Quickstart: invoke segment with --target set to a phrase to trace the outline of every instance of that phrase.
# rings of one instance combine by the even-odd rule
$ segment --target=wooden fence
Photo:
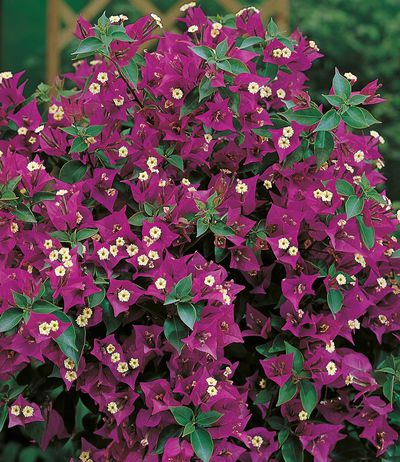
[[[65,0],[47,0],[47,34],[46,57],[46,76],[49,83],[54,82],[55,77],[59,74],[60,68],[60,59],[62,51],[72,39],[76,21],[81,14],[87,21],[91,21],[100,15],[107,7],[110,3],[110,0],[89,0],[84,8],[76,13]],[[165,28],[170,30],[174,27],[175,20],[179,15],[179,6],[184,0],[174,4],[167,12],[161,12],[157,7],[156,3],[151,0],[129,0],[130,3],[138,10],[145,14],[153,12],[159,15],[162,19]],[[272,16],[275,18],[280,28],[287,29],[289,20],[289,0],[265,0],[257,5],[265,18]],[[227,12],[236,12],[243,8],[243,4],[236,0],[213,0],[218,4]]]

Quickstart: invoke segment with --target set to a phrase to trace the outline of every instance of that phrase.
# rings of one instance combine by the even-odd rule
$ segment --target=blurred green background
[[[400,169],[400,0],[289,0],[290,31],[297,27],[311,39],[316,41],[325,58],[317,62],[309,74],[311,91],[316,99],[321,92],[327,92],[336,65],[342,73],[351,72],[359,77],[357,85],[361,86],[376,78],[383,84],[381,94],[387,99],[385,103],[374,108],[374,115],[384,123],[376,128],[385,138],[387,142],[381,147],[386,159],[385,173],[388,178],[387,185],[389,196],[396,201],[400,201],[400,183],[397,179]],[[46,34],[46,0],[0,0],[0,69],[15,71],[26,69],[29,78],[28,89],[32,92],[39,82],[45,80]],[[132,21],[144,14],[126,0],[111,0],[106,8],[108,14],[125,13]],[[208,14],[224,13],[223,9],[213,0],[204,0],[198,2]],[[70,53],[74,46],[73,42],[63,52],[61,63],[62,72],[70,69]],[[167,11],[172,5],[177,4],[176,0],[153,0],[161,12]],[[74,11],[78,11],[88,4],[88,0],[64,0]],[[260,1],[242,2],[243,6],[260,5]]]

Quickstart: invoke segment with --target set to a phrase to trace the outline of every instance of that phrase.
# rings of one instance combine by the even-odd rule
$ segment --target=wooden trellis
[[[47,30],[46,75],[48,83],[53,83],[60,70],[60,58],[62,51],[72,39],[76,21],[81,14],[87,21],[91,21],[100,15],[107,7],[112,0],[89,0],[86,6],[79,12],[74,11],[65,0],[48,0],[47,5]],[[179,1],[166,12],[161,12],[153,2],[152,0],[129,0],[130,3],[138,10],[145,14],[153,12],[161,16],[165,29],[172,30],[176,19],[179,15],[179,7],[184,1]],[[274,15],[280,28],[285,31],[288,27],[289,19],[289,0],[265,0],[257,6],[262,12],[264,19]],[[243,4],[236,0],[213,0],[229,12],[236,12],[243,8]]]

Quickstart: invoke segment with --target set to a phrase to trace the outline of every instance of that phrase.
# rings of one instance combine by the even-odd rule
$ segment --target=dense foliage
[[[101,17],[95,27],[80,18],[75,32],[81,41],[75,55],[74,71],[65,76],[75,87],[67,91],[61,82],[47,107],[40,89],[33,98],[24,99],[22,74],[0,73],[0,240],[0,365],[0,425],[4,441],[33,441],[53,459],[89,461],[194,461],[233,462],[349,460],[352,450],[360,460],[395,459],[399,408],[400,360],[396,357],[399,331],[400,251],[395,234],[400,216],[394,212],[389,199],[375,188],[384,181],[379,145],[384,139],[368,127],[378,122],[365,107],[380,102],[377,80],[358,88],[354,75],[336,71],[322,106],[315,104],[305,90],[306,72],[320,55],[317,44],[298,33],[283,37],[272,20],[266,29],[255,7],[224,17],[207,18],[201,9],[190,3],[182,8],[184,34],[160,33],[161,21],[154,13],[124,27],[126,16]],[[157,39],[155,51],[141,51]]]

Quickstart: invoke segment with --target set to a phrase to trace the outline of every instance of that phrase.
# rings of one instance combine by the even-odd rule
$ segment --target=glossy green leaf
[[[59,179],[67,183],[72,184],[78,182],[83,178],[87,171],[88,167],[87,165],[83,165],[79,160],[71,160],[64,164],[60,170],[59,175]]]
[[[345,208],[347,216],[347,220],[358,215],[361,213],[364,207],[364,199],[355,195],[350,195],[352,196],[349,196],[345,204]]]
[[[297,388],[295,384],[293,383],[291,379],[289,379],[286,383],[285,382],[281,388],[280,386],[277,404],[277,406],[279,406],[293,399],[297,392]]]
[[[175,407],[170,407],[170,410],[173,415],[174,418],[179,425],[184,426],[188,423],[194,420],[194,415],[192,409],[188,407],[184,406],[177,406]]]
[[[23,315],[23,311],[17,308],[11,308],[1,314],[0,319],[0,333],[9,331],[13,328],[18,325],[18,324],[22,319]]]
[[[340,121],[340,117],[336,110],[334,109],[330,109],[329,111],[324,114],[315,130],[316,131],[330,131],[334,129],[339,125]]]
[[[341,291],[335,289],[331,289],[328,291],[327,298],[327,302],[330,309],[333,314],[335,314],[340,311],[343,305],[343,295]]]
[[[208,431],[202,428],[196,428],[196,430],[190,435],[190,439],[192,447],[197,457],[204,462],[209,462],[210,459],[213,452],[214,446],[212,439]]]
[[[312,412],[315,408],[317,403],[318,396],[316,390],[314,386],[310,381],[306,380],[301,380],[299,384],[300,396],[301,401],[303,409],[307,412],[308,416],[310,416]]]

